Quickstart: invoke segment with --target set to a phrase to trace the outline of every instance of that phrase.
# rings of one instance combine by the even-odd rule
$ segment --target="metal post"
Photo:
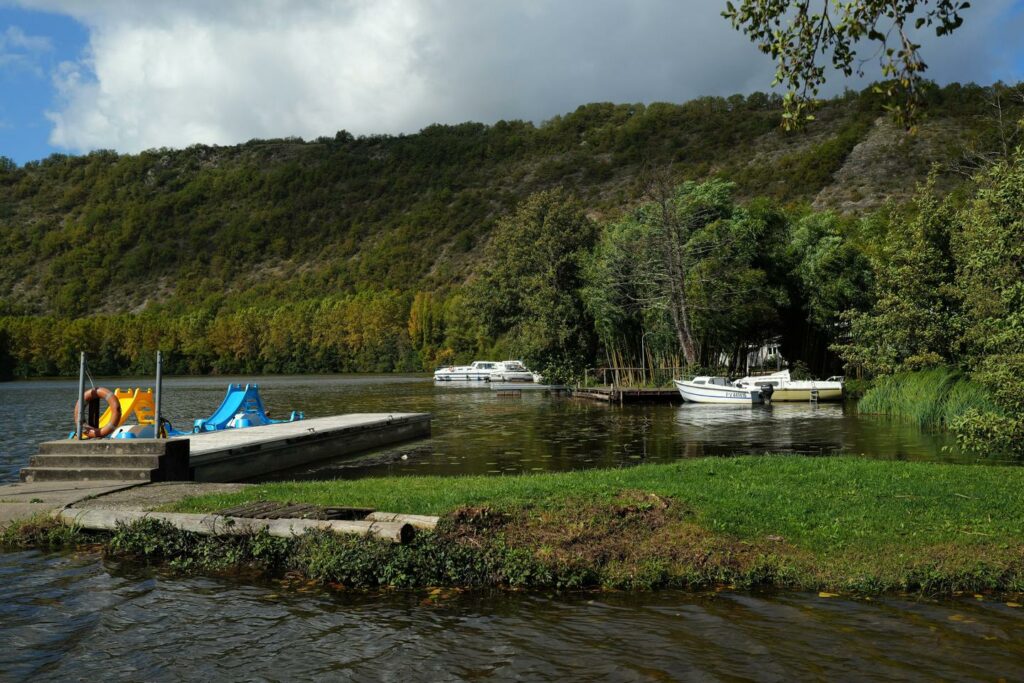
[[[646,386],[647,380],[646,360],[645,349],[645,338],[648,331],[643,331],[641,338],[641,359],[642,381]]]
[[[82,440],[82,433],[83,415],[86,408],[84,399],[86,366],[86,356],[85,352],[81,352],[80,357],[80,369],[78,387],[77,405],[79,406],[76,418],[76,428],[75,430],[76,440]]]
[[[154,438],[160,439],[161,425],[161,410],[162,376],[162,355],[158,349],[156,356],[156,369],[154,422]]]

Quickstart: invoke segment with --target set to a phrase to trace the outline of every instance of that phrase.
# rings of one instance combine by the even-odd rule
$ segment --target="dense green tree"
[[[593,323],[581,299],[580,291],[584,284],[581,264],[597,238],[597,227],[584,213],[580,205],[563,192],[555,190],[535,194],[522,203],[515,213],[500,220],[491,241],[485,250],[480,272],[471,286],[471,299],[490,336],[506,336],[508,348],[514,355],[520,355],[556,382],[575,375],[592,362],[595,342]]]
[[[962,307],[965,359],[975,376],[991,389],[1007,410],[1018,415],[1024,411],[1024,275],[1024,152],[1018,150],[1014,157],[995,165],[977,177],[979,188],[976,195],[958,215],[958,225],[952,240],[952,252],[956,261],[956,291]]]
[[[954,290],[952,284],[954,268],[949,249],[954,213],[949,201],[936,198],[933,183],[921,187],[915,199],[912,215],[908,216],[895,209],[890,212],[882,245],[873,257],[873,289],[870,294],[873,302],[868,311],[850,310],[846,317],[850,325],[850,341],[838,347],[849,366],[874,374],[887,374],[936,366],[951,362],[956,357],[958,316]]]
[[[798,282],[808,321],[824,331],[834,330],[839,324],[842,314],[850,310],[860,310],[866,307],[871,286],[871,264],[851,236],[850,221],[843,221],[833,212],[812,213],[795,222],[787,251],[794,264],[792,272]]]
[[[734,205],[732,198],[733,184],[717,180],[699,184],[690,182],[674,187],[652,186],[652,200],[606,228],[588,268],[588,284],[584,295],[605,345],[615,345],[624,331],[633,331],[632,337],[650,332],[655,343],[671,343],[670,355],[679,354],[688,366],[714,360],[721,352],[733,352],[735,347],[766,339],[776,333],[776,310],[784,295],[778,284],[770,282],[758,259],[781,235],[770,234],[773,223],[765,216]]]

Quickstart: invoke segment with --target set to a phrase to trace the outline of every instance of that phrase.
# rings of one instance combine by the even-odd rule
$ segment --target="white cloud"
[[[410,132],[434,122],[523,118],[540,121],[589,101],[679,101],[702,95],[722,95],[768,89],[775,66],[720,17],[721,0],[392,0],[309,0],[300,4],[277,0],[181,0],[171,3],[101,0],[86,5],[72,0],[23,0],[26,6],[69,14],[90,28],[90,46],[78,62],[63,64],[53,76],[60,104],[49,116],[53,124],[51,143],[75,151],[107,146],[124,152],[163,146],[182,147],[196,142],[228,144],[259,137],[331,135],[342,127],[358,134]],[[936,79],[990,81],[1018,67],[1001,63],[1021,26],[1019,17],[1007,20],[1013,0],[993,0],[969,11],[963,28],[950,39],[925,41],[925,55]]]
[[[52,49],[51,42],[48,37],[28,35],[20,27],[11,25],[0,33],[0,70],[28,72],[37,77],[44,77],[45,73],[40,65],[39,60],[40,55]]]
[[[52,49],[52,42],[48,37],[42,36],[34,36],[26,34],[19,26],[8,26],[4,33],[0,33],[0,51],[15,50],[19,50],[31,53],[44,52]]]

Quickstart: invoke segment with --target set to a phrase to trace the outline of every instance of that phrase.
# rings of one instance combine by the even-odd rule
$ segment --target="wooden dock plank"
[[[678,391],[673,388],[625,388],[604,386],[606,387],[590,387],[573,389],[571,393],[572,397],[611,403],[641,403],[646,402],[669,403],[681,403],[682,399]]]

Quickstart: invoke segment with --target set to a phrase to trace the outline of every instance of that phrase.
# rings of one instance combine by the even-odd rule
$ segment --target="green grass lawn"
[[[1024,468],[879,461],[845,457],[762,456],[684,460],[672,464],[551,474],[504,476],[375,478],[352,481],[268,483],[241,492],[185,499],[172,508],[181,512],[209,512],[260,499],[331,505],[362,506],[396,512],[443,515],[463,506],[488,506],[499,509],[530,508],[542,511],[610,501],[623,490],[639,490],[670,498],[692,511],[694,521],[705,530],[747,541],[781,536],[787,544],[821,558],[855,557],[892,559],[942,547],[969,554],[977,550],[1019,550],[1024,538]]]
[[[0,533],[0,547],[64,547],[96,542],[110,555],[166,564],[183,571],[241,572],[291,576],[352,588],[451,586],[471,588],[507,587],[545,589],[611,588],[622,589],[737,587],[761,586],[869,593],[898,590],[942,594],[970,591],[1024,592],[1024,468],[882,461],[847,457],[777,456],[689,459],[669,464],[551,474],[487,477],[401,477],[340,481],[268,483],[237,492],[184,499],[169,509],[181,512],[211,512],[260,500],[374,508],[379,510],[444,516],[435,531],[419,533],[405,545],[354,535],[313,532],[290,538],[272,538],[265,534],[196,535],[151,518],[105,533],[91,535],[47,518],[26,521]]]

